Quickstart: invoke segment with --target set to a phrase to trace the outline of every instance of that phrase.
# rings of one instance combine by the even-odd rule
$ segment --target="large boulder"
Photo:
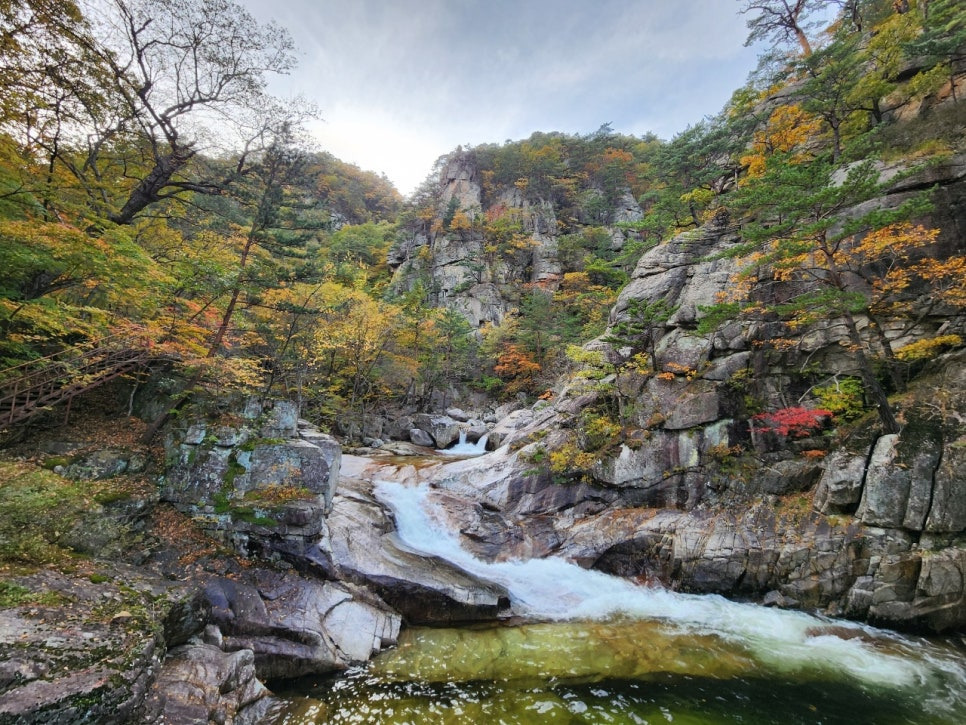
[[[347,478],[342,484],[327,521],[329,536],[320,546],[320,562],[333,576],[367,585],[411,623],[435,623],[494,618],[508,607],[507,592],[501,587],[481,580],[440,559],[420,556],[407,550],[398,539],[389,512],[373,497],[371,483],[359,478]]]
[[[443,449],[456,442],[460,435],[460,427],[456,420],[448,416],[440,415],[418,414],[413,417],[415,428],[424,432],[431,438],[432,443],[436,448]],[[419,445],[427,445],[413,436],[414,432],[410,431],[410,440]]]
[[[300,577],[262,572],[255,583],[246,583],[223,579],[208,583],[204,595],[211,613],[210,622],[218,628],[217,640],[224,651],[253,651],[255,671],[261,679],[292,678],[341,670],[356,662],[363,662],[386,647],[396,643],[401,619],[373,595],[345,585]]]
[[[252,650],[227,653],[212,645],[199,643],[176,647],[169,652],[148,694],[140,721],[144,723],[218,723],[229,724],[238,721],[255,722],[270,700],[268,690],[256,677]]]

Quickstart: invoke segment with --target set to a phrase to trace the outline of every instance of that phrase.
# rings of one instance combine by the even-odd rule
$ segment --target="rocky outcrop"
[[[485,201],[479,170],[472,153],[459,149],[441,160],[438,181],[439,195],[437,203],[435,224],[412,229],[408,235],[402,234],[388,254],[388,263],[394,270],[394,286],[398,289],[411,289],[418,283],[428,290],[435,303],[459,311],[475,328],[487,323],[498,325],[519,302],[521,285],[535,283],[547,289],[555,289],[565,271],[558,244],[560,233],[556,210],[550,201],[526,195],[515,187],[492,190]],[[644,215],[634,196],[628,191],[620,195],[607,215],[612,225],[607,228],[613,250],[620,250],[626,242],[625,233],[616,223],[638,220]],[[485,214],[490,221],[505,216],[518,223],[519,233],[515,243],[495,247],[472,222]],[[589,204],[599,206],[604,203],[599,189],[587,192]],[[470,223],[453,225],[454,214],[460,215]],[[601,220],[588,220],[597,226]]]
[[[46,569],[14,580],[27,601],[24,605],[0,609],[0,723],[73,723],[87,721],[118,723],[135,721],[165,649],[149,605],[165,611],[178,596],[179,587],[152,581],[131,568],[117,568],[115,578],[103,577],[106,581],[93,581]]]
[[[220,579],[209,582],[204,590],[203,600],[208,613],[204,639],[227,652],[252,651],[254,669],[261,679],[288,679],[346,669],[352,663],[363,662],[386,647],[395,644],[400,626],[400,617],[371,593],[345,585],[264,571],[258,572],[251,583]]]
[[[502,588],[479,579],[442,560],[422,557],[407,550],[397,539],[389,512],[373,496],[371,482],[356,476],[344,479],[327,520],[328,535],[319,545],[318,562],[330,576],[367,585],[411,623],[419,624],[494,619],[508,607],[507,593]]]
[[[194,644],[177,647],[170,651],[159,674],[146,698],[141,723],[227,723],[258,722],[270,702],[268,689],[256,678],[253,653],[249,650],[226,653],[214,645]]]
[[[339,475],[341,447],[335,439],[298,420],[294,404],[277,400],[268,406],[250,400],[244,409],[241,424],[197,421],[168,435],[165,445],[169,465],[161,485],[161,498],[196,517],[210,533],[230,542],[243,554],[259,553],[270,558],[295,556],[312,547],[322,532],[324,514],[331,506]]]

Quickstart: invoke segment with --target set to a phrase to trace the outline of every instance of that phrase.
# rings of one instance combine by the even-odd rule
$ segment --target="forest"
[[[178,380],[178,404],[204,390],[294,398],[305,416],[336,432],[356,431],[347,421],[407,405],[427,408],[468,395],[531,400],[550,392],[561,374],[585,364],[578,346],[606,334],[628,354],[607,364],[611,373],[633,364],[658,368],[646,334],[674,311],[648,304],[608,329],[608,314],[645,250],[722,215],[741,221],[745,241],[732,251],[742,264],[731,295],[703,312],[702,331],[733,319],[775,323],[765,344],[778,349],[794,331],[822,319],[844,319],[861,368],[853,408],[877,407],[886,430],[897,430],[886,396],[902,388],[910,360],[963,344],[957,333],[966,303],[963,254],[926,255],[937,231],[920,224],[933,202],[927,188],[898,207],[841,220],[838,214],[881,195],[883,168],[921,168],[944,163],[962,148],[965,131],[959,104],[945,103],[919,118],[924,103],[956,93],[966,39],[966,13],[956,1],[742,2],[753,39],[769,43],[758,69],[721,112],[668,139],[622,135],[605,124],[587,136],[538,131],[524,140],[459,148],[453,153],[477,170],[482,191],[480,208],[461,208],[455,196],[441,201],[440,172],[453,155],[440,159],[416,194],[404,200],[385,177],[351,166],[312,146],[303,124],[319,112],[307,103],[270,97],[266,80],[296,63],[292,42],[284,28],[260,24],[231,0],[116,0],[102,4],[48,0],[9,0],[2,4],[0,143],[0,375],[9,378],[52,356],[116,343],[150,350],[151,365],[137,374]],[[482,282],[501,260],[525,259],[536,243],[519,207],[506,204],[508,189],[520,202],[552,210],[559,273],[548,281],[522,275],[499,287],[510,308],[502,318],[475,327],[442,298],[428,259],[389,266],[391,251],[410,238],[482,240],[475,281]],[[912,348],[894,349],[886,335],[860,336],[856,318],[919,325],[925,307],[945,313],[952,324]],[[839,7],[837,21],[815,29],[810,14]],[[623,221],[614,214],[628,198],[641,212]]]

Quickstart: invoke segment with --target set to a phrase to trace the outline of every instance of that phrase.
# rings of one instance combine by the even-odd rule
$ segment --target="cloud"
[[[274,85],[283,93],[299,92],[316,101],[326,122],[314,128],[322,147],[345,160],[386,174],[406,194],[426,176],[436,158],[461,143],[479,144],[526,137],[534,131],[590,132],[608,121],[619,132],[641,134],[652,131],[666,137],[719,110],[754,65],[754,52],[742,47],[746,29],[733,4],[714,0],[669,3],[664,0],[596,0],[290,0],[240,0],[261,21],[272,19],[289,29],[304,54],[297,73]]]

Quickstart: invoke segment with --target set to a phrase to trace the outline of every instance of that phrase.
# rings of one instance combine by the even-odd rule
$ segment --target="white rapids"
[[[408,486],[388,481],[376,482],[376,496],[393,509],[400,540],[417,553],[437,556],[480,578],[500,584],[509,591],[514,614],[533,620],[602,620],[615,617],[655,619],[675,628],[716,635],[747,647],[762,665],[778,673],[815,672],[840,673],[874,686],[920,688],[932,707],[943,712],[966,707],[966,698],[957,687],[955,692],[941,683],[966,681],[966,668],[942,648],[918,638],[907,637],[849,621],[827,619],[802,612],[775,609],[731,601],[719,596],[683,594],[660,588],[640,586],[633,582],[581,567],[559,557],[489,563],[480,560],[461,548],[457,535],[447,529],[441,513],[434,505],[428,484]]]

